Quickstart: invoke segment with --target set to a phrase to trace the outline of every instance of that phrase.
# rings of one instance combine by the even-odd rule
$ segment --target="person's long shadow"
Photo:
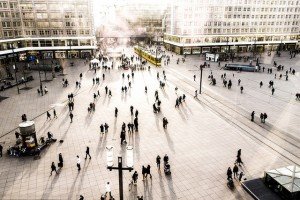
[[[149,179],[146,179],[143,181],[144,185],[144,197],[147,199],[153,199],[153,195],[152,184],[152,179],[150,179],[150,185],[149,187],[148,180]]]
[[[104,135],[99,137],[101,137],[101,140],[100,138],[99,143],[97,149],[97,156],[98,158],[99,153],[101,157],[106,147],[107,141],[107,134],[109,133],[104,133]]]
[[[180,105],[177,109],[180,116],[185,123],[186,119],[182,111],[181,110]]]
[[[190,113],[191,114],[193,114],[193,112],[188,105],[188,103],[187,105],[185,101],[184,104],[184,105]]]
[[[111,97],[108,97],[107,106],[110,104]]]
[[[113,131],[112,140],[116,140],[115,135],[116,137],[117,125],[117,118],[116,116],[114,120]]]
[[[107,94],[105,94],[103,99],[102,104],[105,104],[107,96]]]
[[[164,129],[165,134],[168,144],[169,147],[174,154],[175,152],[174,145],[173,141],[169,135],[169,133],[167,129]]]
[[[59,174],[54,174],[55,177],[53,178],[51,182],[49,188],[48,185],[49,181],[51,176],[49,176],[47,183],[47,184],[44,191],[42,195],[42,198],[40,199],[48,199],[49,195],[50,195],[52,190],[54,186],[57,182],[59,177]]]
[[[62,120],[60,124],[59,123],[59,127],[66,123],[67,118],[69,117],[69,113],[68,112]]]
[[[166,179],[168,182],[169,192],[172,200],[173,199],[177,199],[177,196],[175,191],[174,188],[171,174],[169,175],[168,175]]]
[[[79,176],[79,171],[76,176],[70,189],[70,191],[68,195],[68,199],[72,199],[72,196],[74,192],[75,185]]]
[[[165,98],[169,100],[169,96],[168,95],[164,89],[161,89],[162,93]]]
[[[188,114],[187,110],[183,104],[181,107],[183,114],[184,115],[186,120],[188,120],[189,115]],[[186,122],[186,121],[185,120],[185,122]]]
[[[85,123],[86,127],[89,127],[93,118],[94,112],[95,111],[91,111],[91,113],[88,113],[85,118]]]
[[[71,124],[70,122],[66,130],[62,136],[60,140],[64,140],[66,136],[66,135],[68,132],[70,128]],[[59,147],[61,144],[63,143],[59,143]]]
[[[138,132],[133,132],[132,135],[134,135],[134,139],[133,137],[134,141],[134,149],[137,156],[137,159],[140,160],[140,147],[139,149],[140,143],[140,137]]]
[[[79,192],[81,189],[85,176],[85,172],[87,172],[87,169],[90,163],[91,159],[87,158],[86,161],[85,163],[84,161],[84,166],[83,166],[81,171],[80,182],[79,180],[77,191]]]
[[[159,195],[163,198],[167,197],[166,196],[165,186],[164,185],[161,173],[160,169],[158,174],[159,176],[159,184],[161,192],[161,195]]]

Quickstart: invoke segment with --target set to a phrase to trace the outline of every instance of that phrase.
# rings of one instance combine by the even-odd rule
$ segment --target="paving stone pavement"
[[[210,62],[211,68],[203,70],[203,91],[205,92],[214,94],[220,99],[226,100],[240,109],[246,110],[250,114],[254,109],[257,117],[261,113],[267,112],[268,116],[267,121],[276,127],[276,128],[286,132],[296,138],[300,138],[300,127],[299,129],[300,117],[299,113],[300,111],[299,101],[296,101],[295,94],[300,92],[300,56],[298,55],[294,59],[289,59],[288,52],[283,52],[281,57],[279,57],[263,55],[261,59],[262,65],[266,68],[273,68],[273,73],[268,75],[267,71],[258,73],[244,72],[239,73],[220,69],[217,63]],[[195,65],[198,66],[204,62],[205,57],[193,56],[188,56],[185,63],[176,64],[176,58],[183,58],[174,54],[170,64],[164,68],[166,68],[181,75],[186,79],[193,81],[193,75],[196,74],[196,81],[194,85],[195,86],[199,85],[199,80],[200,74]],[[221,74],[227,73],[227,79],[232,79],[233,87],[229,90],[223,87],[221,75]],[[285,76],[280,81],[278,78],[280,73],[284,75],[286,70],[290,68],[297,70],[295,75],[289,74],[289,81],[285,81]],[[210,82],[207,77],[212,72],[217,81],[217,85],[215,86],[209,85]],[[285,66],[284,71],[278,72],[273,66],[273,61]],[[271,96],[271,89],[267,87],[270,80],[274,80],[275,93]],[[241,89],[237,86],[238,79],[241,79],[241,85],[245,88],[242,96],[239,89]],[[263,81],[263,87],[259,89],[259,82]],[[231,62],[221,62],[221,66],[225,66],[224,65]],[[277,74],[277,79],[273,78],[275,73]],[[246,64],[243,62],[235,62],[234,63]]]
[[[106,79],[98,86],[93,86],[91,78],[95,75],[79,60],[75,67],[66,69],[67,77],[71,84],[66,88],[62,88],[60,78],[46,84],[50,93],[42,97],[36,95],[36,88],[25,92],[20,95],[14,95],[12,90],[8,90],[6,95],[10,95],[10,99],[0,102],[1,116],[0,120],[2,133],[15,128],[20,121],[20,115],[27,112],[29,117],[34,119],[38,136],[45,136],[48,131],[53,132],[56,138],[65,140],[62,144],[55,143],[43,152],[40,159],[34,161],[32,157],[16,158],[5,156],[0,159],[0,199],[78,199],[81,193],[86,199],[99,199],[101,194],[105,192],[105,182],[110,181],[112,185],[112,193],[118,200],[118,172],[106,170],[106,157],[105,146],[114,145],[115,163],[118,153],[125,158],[125,146],[121,147],[119,138],[122,122],[129,123],[132,119],[129,108],[132,104],[139,112],[139,131],[126,136],[128,143],[134,147],[134,170],[138,170],[139,176],[137,187],[129,191],[128,186],[132,173],[124,172],[124,194],[126,199],[134,199],[136,195],[144,195],[145,199],[252,199],[235,180],[236,190],[232,191],[226,187],[226,171],[229,166],[233,167],[237,149],[242,148],[242,157],[245,164],[241,169],[245,172],[246,178],[263,177],[263,171],[292,164],[294,163],[279,151],[252,137],[226,120],[221,114],[216,112],[209,106],[208,101],[199,101],[187,92],[195,87],[191,84],[178,85],[179,90],[177,95],[174,90],[175,85],[182,83],[182,78],[171,70],[166,73],[170,80],[166,84],[165,90],[159,89],[159,83],[156,78],[156,72],[164,70],[152,67],[151,71],[136,71],[132,83],[132,87],[127,94],[121,94],[121,85],[128,85],[128,80],[120,78],[123,71],[115,70],[106,73]],[[168,176],[156,169],[155,159],[158,154],[162,157],[167,153],[170,158],[172,175]],[[70,123],[68,116],[69,112],[64,102],[68,93],[74,91],[76,95],[75,100],[74,122]],[[49,176],[52,161],[58,162],[58,153],[62,153],[64,160],[64,166],[58,175]],[[154,90],[159,90],[159,95],[162,102],[162,111],[158,114],[153,114]],[[92,94],[100,89],[101,96],[96,102],[96,113],[88,114],[87,109],[89,102],[93,101]],[[153,178],[142,182],[141,166],[151,164]],[[14,134],[10,133],[0,138],[0,142],[6,149],[14,143]],[[52,119],[47,121],[44,112],[54,106],[57,111],[59,119]],[[187,100],[178,108],[174,108],[176,97],[184,93],[187,95]],[[106,122],[110,127],[108,133],[102,136],[99,132],[99,125]],[[79,79],[80,71],[84,74],[81,89],[76,90],[74,82]],[[82,158],[82,169],[78,174],[76,166],[76,154]],[[90,146],[92,159],[84,160],[86,146]],[[186,64],[183,64],[181,70],[174,66],[183,75],[189,77]],[[164,116],[169,120],[168,128],[164,130],[161,123]],[[105,95],[104,88],[106,84],[112,91],[112,98]],[[117,106],[119,110],[118,118],[114,118],[114,110]],[[146,84],[148,88],[148,93],[143,92]],[[250,124],[246,131],[257,124]],[[31,83],[36,87],[39,83]],[[228,98],[228,94],[224,92],[224,96]],[[101,77],[102,72],[96,74]],[[206,82],[205,88],[209,87]]]

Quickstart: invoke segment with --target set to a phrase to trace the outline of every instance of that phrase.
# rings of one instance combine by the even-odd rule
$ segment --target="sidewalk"
[[[80,64],[75,67],[66,69],[67,77],[71,85],[66,88],[62,88],[60,78],[48,83],[49,94],[42,97],[36,95],[36,89],[29,90],[20,95],[12,94],[9,99],[0,103],[0,109],[5,111],[4,116],[10,119],[0,118],[2,125],[12,128],[16,127],[20,121],[19,113],[28,113],[28,119],[34,118],[38,139],[50,130],[58,140],[63,139],[63,143],[55,143],[43,152],[39,160],[34,160],[30,157],[24,158],[15,158],[4,155],[0,160],[0,199],[68,199],[79,199],[79,195],[83,195],[87,199],[99,199],[105,190],[105,183],[110,180],[113,196],[118,197],[118,171],[109,171],[106,167],[106,146],[110,145],[114,146],[114,163],[117,164],[117,155],[122,155],[126,161],[125,145],[120,147],[120,140],[121,124],[133,121],[129,109],[131,105],[139,111],[139,132],[126,134],[128,145],[132,145],[134,150],[134,170],[138,170],[139,176],[137,187],[129,192],[128,186],[133,172],[124,172],[124,198],[130,200],[139,195],[143,195],[145,199],[166,199],[170,200],[181,199],[191,200],[208,199],[252,199],[235,179],[236,190],[232,191],[226,187],[226,171],[229,166],[233,167],[237,150],[242,148],[242,158],[245,165],[239,169],[245,171],[245,178],[262,177],[265,170],[282,167],[293,163],[280,152],[275,151],[263,143],[245,133],[251,126],[257,126],[247,121],[241,129],[233,123],[240,125],[239,119],[228,121],[227,107],[221,107],[222,116],[210,108],[217,104],[211,104],[211,99],[195,100],[187,91],[193,91],[194,87],[184,82],[184,78],[175,76],[170,72],[166,71],[167,78],[165,90],[160,89],[156,74],[164,69],[152,67],[150,71],[136,71],[134,79],[130,79],[133,87],[125,94],[121,94],[121,87],[128,84],[127,78],[122,79],[121,73],[125,72],[125,77],[129,71],[113,70],[109,72],[98,71],[97,76],[101,77],[102,73],[106,74],[105,82],[101,81],[99,86],[92,84],[92,78],[95,77],[94,71],[89,71],[87,66]],[[164,157],[165,153],[169,155],[172,174],[168,177],[161,171],[157,170],[155,160],[157,155]],[[70,124],[68,108],[63,104],[70,92],[76,92],[74,115],[74,122]],[[58,175],[49,176],[51,161],[58,162],[58,153],[62,153],[64,160],[64,166]],[[153,113],[154,94],[155,90],[159,90],[159,96],[162,102],[161,113],[157,114]],[[96,102],[96,112],[88,115],[87,108],[89,103],[93,101],[93,93],[99,90],[101,96]],[[9,134],[0,138],[0,142],[4,147],[4,152],[10,145],[14,144],[14,134]],[[143,182],[141,173],[142,165],[151,165],[152,178]],[[59,119],[46,120],[44,112],[55,106]],[[184,93],[187,95],[186,101],[178,108],[174,108],[176,98]],[[108,133],[104,135],[100,134],[99,125],[107,122],[110,127]],[[83,72],[82,88],[76,91],[74,82],[79,79],[79,72]],[[84,160],[86,146],[90,146],[91,160]],[[82,171],[78,172],[76,165],[76,155],[80,155]],[[167,117],[169,122],[167,130],[162,128],[162,117]],[[111,98],[105,95],[104,88],[106,84],[112,92]],[[114,110],[117,106],[119,110],[118,118],[114,118]],[[174,90],[175,84],[180,88],[177,95]],[[144,86],[148,86],[148,94],[144,92]]]

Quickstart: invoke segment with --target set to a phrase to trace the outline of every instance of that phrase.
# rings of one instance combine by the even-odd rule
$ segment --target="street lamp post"
[[[40,90],[42,97],[43,95],[43,89],[41,77],[40,68],[39,61],[37,58],[36,62],[38,65],[39,72],[40,86]]]
[[[19,86],[18,83],[16,71],[16,67],[14,63],[13,67],[15,74],[16,81],[18,94],[20,94]]]
[[[202,79],[203,69],[203,65],[200,65],[200,83],[199,94],[201,94],[202,90]]]
[[[256,37],[254,40],[253,54],[253,58],[255,58],[256,54]]]
[[[157,52],[158,50],[156,46],[156,51],[155,64],[156,68],[157,66]]]
[[[11,43],[11,48],[13,53],[13,57],[14,63],[13,67],[15,74],[17,88],[18,94],[20,94],[19,85],[18,83],[16,69],[17,71],[16,65],[15,54],[13,45]]]
[[[113,167],[113,148],[112,146],[108,146],[106,147],[107,153],[107,169],[111,170],[110,171],[114,169],[114,170],[118,170],[119,176],[119,190],[120,200],[122,200],[124,199],[123,194],[123,170],[128,170],[131,172],[132,169],[133,171],[133,147],[131,146],[127,146],[126,151],[127,149],[127,167],[123,167],[122,157],[120,156],[118,156],[118,165],[117,167]]]

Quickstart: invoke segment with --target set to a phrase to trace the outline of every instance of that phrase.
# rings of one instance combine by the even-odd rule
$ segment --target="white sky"
[[[107,24],[107,20],[112,21],[113,21],[114,16],[110,15],[114,12],[110,12],[114,7],[114,5],[118,5],[135,4],[142,4],[144,3],[153,5],[157,5],[157,6],[159,10],[159,6],[164,5],[163,7],[165,7],[165,5],[171,0],[94,0],[94,6],[93,4],[94,14],[94,19],[95,27],[97,27],[103,24]],[[105,18],[104,16],[105,13]]]

